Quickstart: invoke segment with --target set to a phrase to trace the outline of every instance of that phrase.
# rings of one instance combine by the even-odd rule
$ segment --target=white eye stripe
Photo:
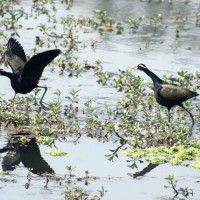
[[[143,64],[139,64],[138,66],[144,68],[145,68],[147,67]]]

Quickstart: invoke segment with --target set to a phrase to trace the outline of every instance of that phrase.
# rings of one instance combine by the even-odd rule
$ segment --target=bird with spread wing
[[[0,75],[8,77],[10,79],[12,88],[15,92],[15,97],[17,93],[24,94],[26,94],[32,91],[33,89],[38,88],[44,88],[45,90],[40,100],[40,105],[43,105],[42,101],[47,91],[47,87],[43,86],[39,86],[38,83],[45,67],[56,57],[61,53],[60,49],[58,49],[48,50],[37,54],[32,57],[27,61],[27,59],[24,51],[21,45],[15,39],[11,37],[8,42],[7,45],[7,49],[5,52],[5,58],[7,62],[11,68],[13,73],[4,71],[0,68]]]

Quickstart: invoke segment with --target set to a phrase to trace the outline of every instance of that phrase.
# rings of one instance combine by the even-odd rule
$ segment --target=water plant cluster
[[[151,91],[152,87],[152,83],[146,82],[140,77],[133,74],[132,70],[119,71],[119,75],[111,76],[104,87],[114,87],[117,91],[122,93],[123,97],[117,102],[117,105],[111,108],[106,104],[102,108],[97,110],[94,105],[95,101],[90,99],[84,103],[84,108],[79,109],[79,104],[78,91],[72,89],[66,99],[63,99],[61,91],[56,91],[54,101],[49,104],[46,109],[42,109],[37,103],[37,94],[26,97],[18,97],[14,100],[8,101],[3,100],[0,106],[0,115],[2,126],[6,127],[13,126],[20,129],[25,127],[33,132],[36,136],[68,135],[72,134],[79,135],[87,135],[91,137],[98,137],[106,140],[113,136],[117,137],[122,141],[127,143],[135,148],[141,148],[164,145],[171,146],[178,144],[190,144],[192,134],[194,131],[190,120],[182,110],[175,108],[176,112],[172,112],[173,118],[171,122],[167,122],[167,110],[156,103]],[[181,71],[176,77],[162,77],[165,79],[171,80],[175,83],[179,83],[183,82],[186,87],[194,86],[193,90],[197,90],[199,77],[198,73],[194,74]],[[191,105],[191,100],[185,104],[195,115],[196,124],[198,124],[200,118],[199,113],[199,107]]]
[[[123,153],[134,158],[140,158],[147,157],[147,161],[154,164],[162,164],[168,162],[173,165],[190,166],[200,169],[199,153],[200,153],[199,147],[200,143],[193,143],[190,148],[185,145],[173,146],[169,148],[165,147],[167,146],[154,147],[143,149],[135,149],[127,150]],[[197,160],[195,161],[197,162],[190,164],[185,161],[190,161],[193,160]]]
[[[105,10],[96,9],[88,16],[78,16],[70,15],[60,16],[57,7],[56,1],[34,1],[27,11],[16,1],[0,0],[0,64],[4,67],[8,66],[4,60],[7,38],[11,36],[18,38],[22,37],[23,31],[30,33],[35,30],[34,40],[29,55],[37,52],[44,48],[58,48],[62,49],[62,55],[51,64],[51,72],[55,74],[59,68],[59,75],[79,78],[86,73],[90,72],[102,88],[113,88],[123,97],[111,105],[105,104],[99,109],[94,99],[83,100],[79,98],[79,90],[71,89],[67,97],[63,97],[61,91],[57,90],[54,95],[54,99],[43,110],[38,103],[39,90],[35,88],[35,93],[25,96],[19,96],[14,100],[7,101],[1,96],[0,101],[0,125],[2,129],[29,130],[37,139],[37,143],[53,146],[56,139],[60,138],[85,136],[106,141],[114,138],[119,143],[119,147],[106,156],[113,161],[118,152],[128,148],[124,153],[134,159],[147,157],[147,161],[153,164],[159,164],[168,162],[174,165],[191,166],[199,169],[199,144],[196,136],[199,130],[200,114],[200,109],[195,101],[186,101],[185,106],[195,115],[195,126],[192,128],[190,119],[185,112],[179,108],[172,109],[172,122],[167,122],[167,110],[156,103],[152,90],[153,86],[151,82],[144,81],[140,76],[136,76],[134,69],[120,70],[116,73],[105,70],[104,64],[100,60],[90,63],[87,58],[83,61],[77,56],[79,52],[84,50],[89,46],[95,51],[101,41],[96,40],[93,38],[86,41],[79,36],[88,32],[96,32],[101,35],[106,34],[120,35],[129,33],[137,35],[142,34],[147,28],[152,36],[168,30],[167,24],[176,29],[173,41],[167,41],[172,51],[180,47],[179,39],[182,33],[185,33],[190,25],[199,28],[200,13],[189,15],[182,13],[177,13],[175,20],[161,13],[151,15],[131,16],[126,19],[118,21],[109,16]],[[181,70],[177,75],[171,76],[164,75],[162,78],[168,82],[184,86],[195,91],[199,90],[200,72],[191,73]],[[103,186],[99,191],[99,195],[90,198],[82,188],[67,186],[64,191],[65,199],[102,199],[107,191]],[[68,166],[69,173],[68,182],[87,181],[91,179],[86,171],[86,177],[73,180],[72,168]],[[73,6],[73,0],[61,1],[67,13]],[[23,20],[33,20],[32,28],[23,24]],[[66,154],[57,150],[49,153],[53,155]],[[48,23],[34,23],[44,17]],[[30,142],[28,138],[22,136],[21,143]],[[147,39],[144,45],[147,49],[152,43]],[[31,172],[27,177],[27,188],[31,181]],[[173,178],[169,176],[168,180],[173,188]],[[155,1],[161,5],[164,1]],[[196,163],[189,163],[195,159]],[[168,3],[173,4],[173,0]],[[185,6],[189,2],[185,1]],[[80,102],[84,105],[80,107]]]

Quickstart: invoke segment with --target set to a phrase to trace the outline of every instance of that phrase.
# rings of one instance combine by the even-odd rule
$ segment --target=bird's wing
[[[27,61],[25,53],[22,46],[13,38],[11,37],[8,42],[7,45],[7,49],[5,53],[5,56],[8,63],[12,69],[13,73],[21,74],[24,68],[24,66]]]
[[[41,76],[44,69],[55,57],[59,55],[61,51],[58,49],[53,49],[55,50],[50,50],[39,53],[35,55],[25,64],[24,69],[22,74],[22,78],[28,76],[30,76],[35,77],[39,79]]]
[[[173,84],[162,84],[162,87],[159,92],[159,95],[163,98],[170,101],[170,100],[177,101],[184,101],[193,97],[193,96],[197,96],[197,93],[189,90],[183,87]]]
[[[7,45],[7,49],[12,52],[12,53],[16,55],[25,63],[27,62],[27,59],[23,48],[19,42],[18,42],[13,38],[11,37],[8,42]]]

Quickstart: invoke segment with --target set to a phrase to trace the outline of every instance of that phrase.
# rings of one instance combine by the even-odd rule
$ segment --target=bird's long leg
[[[14,101],[17,94],[16,92],[12,100]]]
[[[178,105],[183,108],[186,112],[188,112],[192,120],[192,125],[194,125],[194,121],[193,116],[183,105],[183,104]]]
[[[38,86],[38,88],[44,88],[45,90],[40,100],[40,105],[43,106],[43,105],[42,101],[47,91],[47,87],[43,86]]]
[[[170,108],[168,108],[168,122],[170,122]]]

